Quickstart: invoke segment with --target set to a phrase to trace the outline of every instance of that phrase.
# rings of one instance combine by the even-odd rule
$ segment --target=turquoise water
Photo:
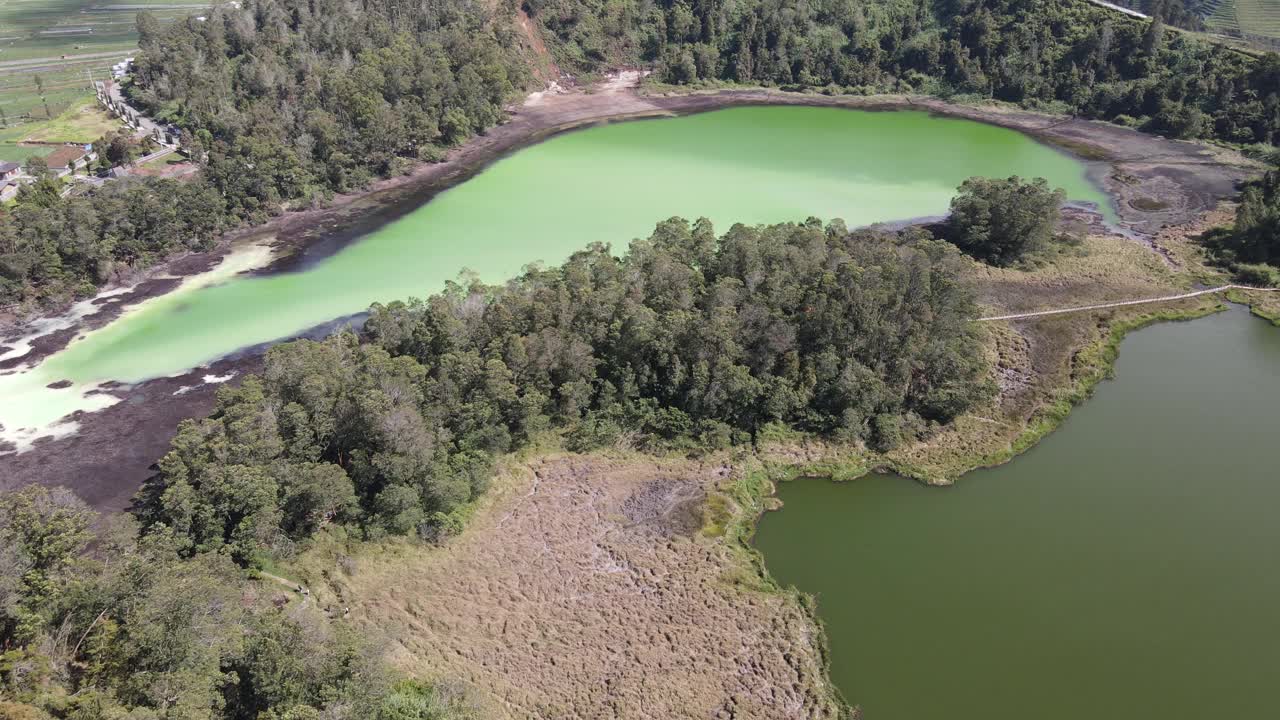
[[[301,272],[262,277],[240,277],[214,286],[177,293],[139,308],[74,344],[25,375],[0,384],[9,401],[0,410],[0,423],[7,428],[40,426],[75,409],[93,408],[81,394],[87,384],[102,381],[134,382],[189,370],[242,348],[283,338],[331,320],[365,310],[373,302],[433,294],[465,267],[491,283],[513,276],[530,262],[557,263],[591,242],[605,242],[620,252],[631,238],[647,236],[656,222],[672,216],[709,217],[722,232],[735,222],[751,224],[841,217],[851,226],[944,213],[957,186],[969,176],[1041,176],[1067,191],[1069,198],[1107,205],[1107,199],[1087,181],[1084,164],[1013,131],[963,120],[938,118],[916,112],[872,112],[800,107],[746,107],[675,118],[610,124],[565,134],[517,152],[414,211]],[[78,385],[64,391],[46,391],[45,385],[66,378]]]

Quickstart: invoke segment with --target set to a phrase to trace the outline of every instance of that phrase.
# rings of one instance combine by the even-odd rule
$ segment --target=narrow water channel
[[[851,702],[862,706],[866,720],[1134,720],[1139,718],[1241,720],[1274,717],[1280,665],[1280,467],[1277,451],[1280,405],[1280,330],[1236,308],[1219,316],[1147,328],[1124,340],[1116,374],[1056,432],[1025,455],[1002,467],[970,473],[952,487],[938,489],[884,474],[842,484],[814,480],[789,483],[779,493],[786,507],[763,518],[756,540],[774,577],[815,595],[831,641],[833,679]]]

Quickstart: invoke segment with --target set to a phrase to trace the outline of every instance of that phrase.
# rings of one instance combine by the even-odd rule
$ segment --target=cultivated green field
[[[163,22],[198,14],[212,3],[181,0],[0,0],[0,114],[0,126],[55,117],[91,94],[91,80],[108,78],[110,67],[132,53],[137,42],[135,17],[140,10],[149,10]],[[43,98],[35,81],[38,75],[44,87]]]
[[[1235,0],[1218,0],[1216,4],[1206,3],[1205,7],[1212,10],[1205,16],[1205,26],[1209,30],[1226,34],[1235,34],[1239,32],[1239,26],[1236,15]]]
[[[1241,32],[1246,34],[1272,38],[1280,38],[1280,0],[1235,0],[1236,16]]]
[[[49,154],[61,143],[87,144],[120,127],[120,121],[111,118],[100,108],[92,97],[80,99],[51,120],[47,120],[16,124],[0,130],[0,161],[21,162],[32,156],[44,156]],[[33,145],[29,143],[51,143],[46,145]]]
[[[1237,34],[1250,37],[1273,39],[1280,39],[1280,0],[1220,0],[1206,17],[1206,26],[1211,30],[1226,34]]]
[[[162,20],[170,20],[199,12],[210,3],[179,0],[127,0],[120,2],[97,0],[0,0],[0,63],[45,58],[59,59],[61,55],[84,54],[131,50],[136,44],[135,15],[142,10],[149,10]]]

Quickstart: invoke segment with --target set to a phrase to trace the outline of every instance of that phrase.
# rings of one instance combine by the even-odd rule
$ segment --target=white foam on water
[[[56,354],[41,363],[19,367],[0,375],[0,449],[0,455],[26,452],[41,438],[62,438],[73,434],[79,429],[79,421],[70,417],[78,412],[95,412],[116,404],[121,398],[104,388],[110,378],[72,384],[66,387],[48,387],[68,380],[50,371],[48,366]],[[162,296],[150,298],[128,308],[105,329],[156,302],[169,301],[178,296],[221,283],[239,274],[267,265],[275,255],[270,245],[259,243],[236,249],[207,272],[187,277],[174,289]],[[11,347],[0,359],[19,357],[26,355],[36,338],[73,326],[76,321],[97,310],[94,301],[128,292],[132,288],[120,288],[100,294],[92,300],[81,301],[60,317],[33,321],[29,334],[5,344]],[[234,377],[232,373],[226,376],[204,375],[205,383],[223,383]],[[96,330],[74,339],[68,348],[95,334]]]
[[[234,378],[237,374],[233,371],[225,375],[220,376],[212,374],[207,374],[202,377],[202,383],[197,385],[183,385],[171,394],[177,396],[184,395],[198,388],[203,384],[219,384],[224,383]]]
[[[29,332],[25,335],[10,340],[0,341],[4,345],[11,348],[7,351],[0,354],[0,362],[24,356],[32,350],[34,342],[40,338],[73,326],[80,320],[89,315],[96,313],[109,299],[132,291],[137,285],[131,285],[105,291],[91,298],[77,302],[62,315],[49,318],[40,318],[28,324]]]

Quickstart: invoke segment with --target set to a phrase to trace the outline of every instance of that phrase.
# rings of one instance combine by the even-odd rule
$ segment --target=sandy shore
[[[745,105],[801,105],[843,107],[880,111],[912,109],[984,122],[1021,131],[1086,158],[1093,178],[1113,197],[1122,226],[1134,237],[1152,238],[1164,227],[1193,221],[1233,194],[1237,184],[1257,171],[1239,156],[1192,143],[1165,140],[1108,124],[995,107],[953,106],[935,99],[903,96],[848,97],[746,90],[667,94],[643,93],[634,87],[638,73],[621,74],[590,92],[578,91],[536,93],[513,112],[508,122],[452,151],[443,163],[419,166],[407,175],[379,181],[365,191],[337,197],[325,208],[286,213],[261,226],[228,234],[214,251],[180,257],[132,280],[129,288],[106,288],[95,310],[60,325],[58,331],[25,340],[30,346],[27,353],[0,361],[0,371],[33,364],[64,347],[79,334],[105,324],[132,305],[172,290],[185,277],[207,271],[234,249],[249,243],[272,242],[279,258],[257,273],[295,270],[328,257],[356,239],[408,213],[438,193],[468,179],[504,155],[565,131],[607,121],[692,113]],[[77,418],[80,430],[72,436],[39,443],[31,452],[0,457],[0,490],[32,482],[68,485],[98,509],[122,509],[155,460],[164,453],[180,419],[206,414],[219,384],[204,382],[204,376],[240,375],[258,368],[262,348],[252,348],[184,375],[113,390],[123,400],[109,409]],[[27,334],[31,321],[0,317],[0,356]]]

